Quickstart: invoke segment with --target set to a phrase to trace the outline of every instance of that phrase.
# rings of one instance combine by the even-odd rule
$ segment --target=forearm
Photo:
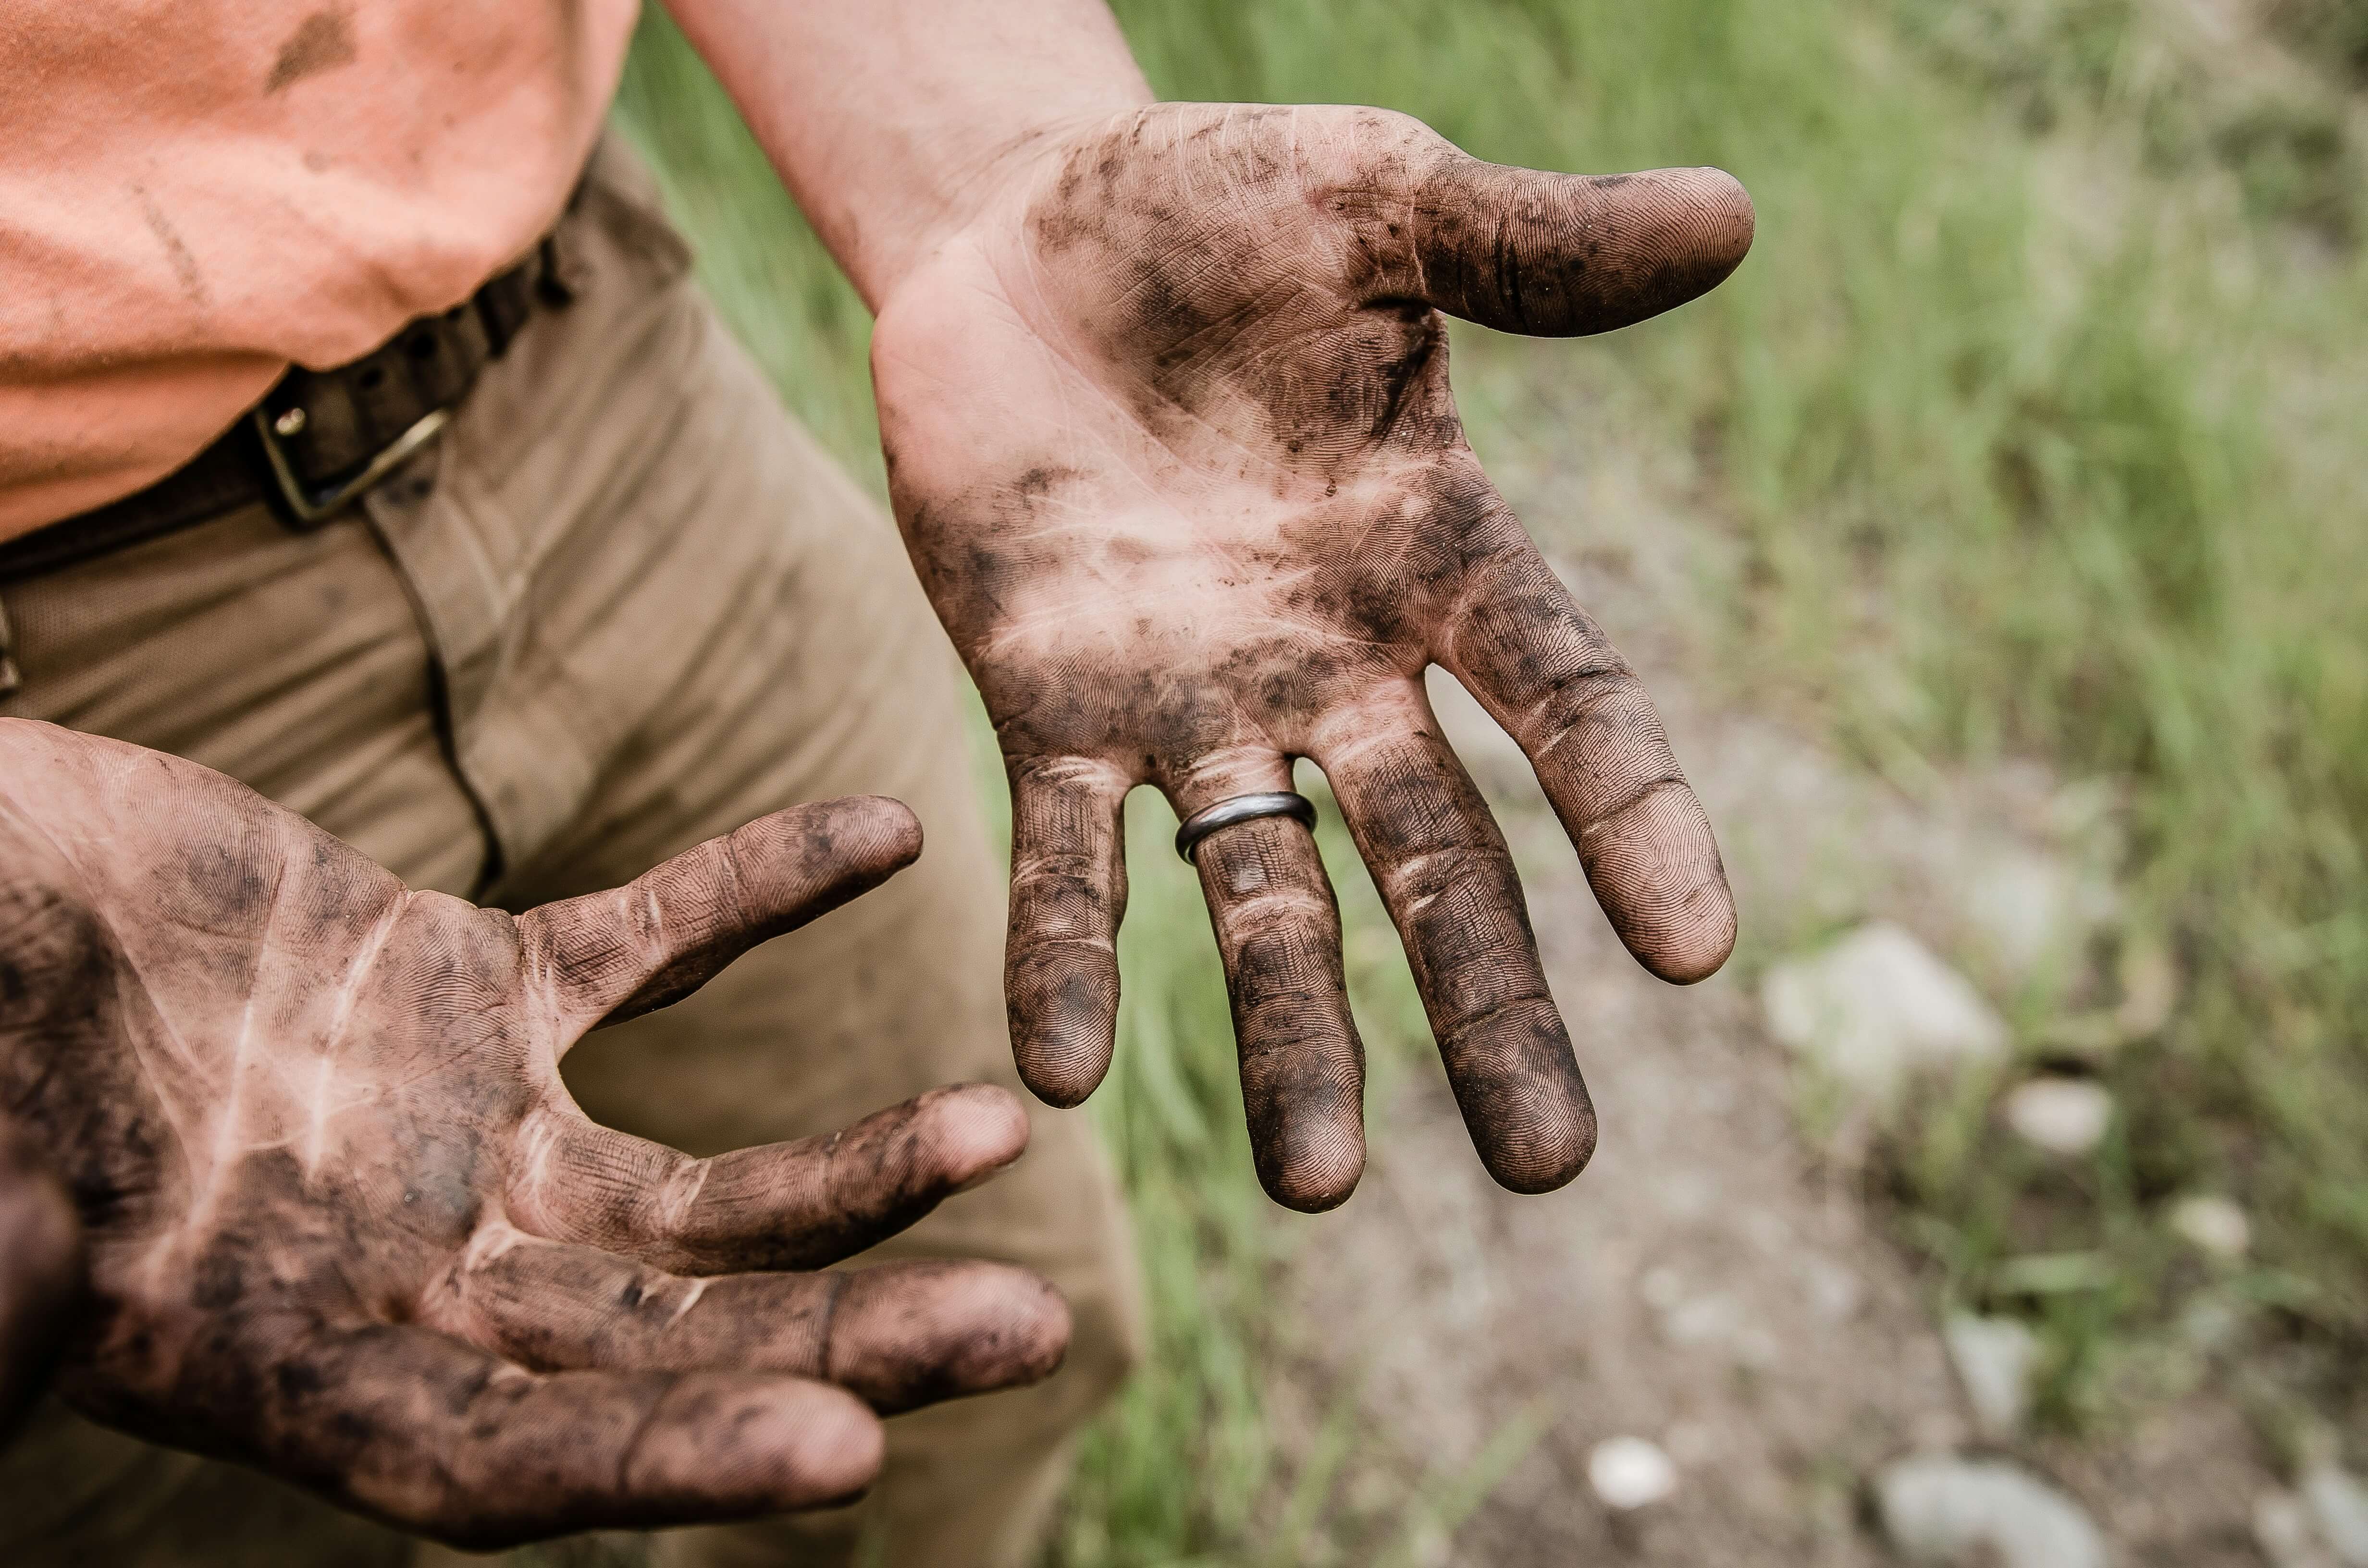
[[[813,0],[674,0],[669,8],[735,101],[764,149],[828,247],[875,310],[906,271],[968,217],[1008,172],[1059,131],[1149,101],[1149,90],[1103,0],[876,0],[860,6]]]

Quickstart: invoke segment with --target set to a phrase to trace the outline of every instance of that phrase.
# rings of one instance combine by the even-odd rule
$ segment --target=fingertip
[[[837,1308],[828,1375],[882,1414],[894,1414],[940,1402],[1041,1382],[1063,1365],[1074,1326],[1068,1303],[1048,1280],[1026,1268],[1000,1263],[934,1261],[887,1265],[853,1273]]]
[[[1731,955],[1737,937],[1737,915],[1731,894],[1722,878],[1715,887],[1701,890],[1672,934],[1656,943],[1639,943],[1634,950],[1641,963],[1657,978],[1674,985],[1696,984],[1716,973]]]
[[[1705,223],[1705,251],[1713,263],[1723,262],[1724,272],[1731,273],[1749,252],[1756,234],[1756,207],[1742,182],[1728,172],[1712,165],[1685,170],[1693,200]]]
[[[1596,1112],[1559,1014],[1548,997],[1497,1010],[1486,1031],[1471,1031],[1442,1042],[1450,1081],[1468,1132],[1492,1178],[1508,1190],[1531,1195],[1555,1190],[1575,1179],[1591,1160],[1598,1138]]]
[[[1736,942],[1737,915],[1708,813],[1683,779],[1671,776],[1647,788],[1619,808],[1574,835],[1583,867],[1603,909],[1628,951],[1651,973],[1671,983],[1693,984],[1722,967]]]
[[[884,1461],[885,1432],[878,1417],[852,1394],[828,1385],[801,1382],[780,1406],[780,1462],[783,1487],[792,1507],[833,1507],[855,1501],[875,1483]]]
[[[1301,1213],[1323,1213],[1344,1204],[1360,1184],[1368,1154],[1355,1086],[1334,1086],[1329,1094],[1320,1087],[1302,1085],[1293,1091],[1255,1096],[1250,1121],[1254,1162],[1262,1188],[1279,1205]]]
[[[1030,1384],[1043,1381],[1057,1371],[1064,1363],[1074,1334],[1074,1314],[1064,1296],[1049,1280],[1030,1275],[1035,1287],[1033,1351],[1022,1360],[1023,1382]]]
[[[1023,1083],[1037,1098],[1045,1104],[1058,1109],[1074,1109],[1082,1106],[1099,1085],[1099,1078],[1070,1074],[1040,1065],[1032,1066],[1023,1062],[1019,1070]]]
[[[891,796],[867,795],[838,798],[823,803],[821,809],[829,818],[825,830],[849,842],[864,860],[881,868],[882,876],[892,875],[916,861],[924,846],[924,831],[919,819],[910,807]]]
[[[992,1263],[974,1265],[973,1295],[964,1313],[970,1327],[958,1355],[958,1374],[967,1392],[1033,1385],[1053,1375],[1064,1363],[1074,1329],[1073,1313],[1064,1297],[1047,1278],[1021,1267]]]
[[[1590,1103],[1582,1100],[1548,1122],[1532,1124],[1517,1136],[1503,1137],[1481,1147],[1483,1161],[1492,1178],[1507,1190],[1524,1195],[1540,1195],[1559,1189],[1577,1178],[1590,1162],[1597,1144],[1597,1121]]]
[[[884,1459],[884,1434],[876,1415],[847,1391],[809,1379],[715,1372],[677,1378],[620,1452],[609,1490],[615,1517],[633,1523],[677,1524],[836,1506],[855,1499],[874,1483]]]
[[[1366,1158],[1361,1138],[1351,1144],[1338,1141],[1287,1160],[1280,1168],[1269,1170],[1262,1164],[1259,1173],[1262,1187],[1273,1201],[1294,1211],[1312,1214],[1330,1211],[1347,1201],[1360,1182]]]
[[[1739,266],[1751,246],[1756,229],[1756,211],[1745,187],[1726,171],[1708,166],[1655,171],[1641,176],[1611,176],[1600,184],[1631,226],[1631,262],[1636,268],[1634,294],[1608,324],[1625,324],[1618,316],[1644,320],[1706,293],[1725,280]]]
[[[1039,1099],[1062,1109],[1083,1105],[1106,1076],[1114,1052],[1116,1002],[1114,964],[1106,977],[1077,967],[1065,967],[1058,975],[1042,972],[1029,965],[1014,965],[1007,977],[1008,1027],[1017,1069],[1023,1084]]]
[[[1017,1096],[992,1084],[970,1084],[932,1090],[916,1101],[916,1109],[932,1119],[929,1139],[953,1191],[965,1191],[988,1180],[1018,1160],[1029,1145],[1030,1131],[1026,1109]]]

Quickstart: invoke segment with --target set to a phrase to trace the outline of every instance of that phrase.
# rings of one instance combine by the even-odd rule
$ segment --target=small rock
[[[1700,1350],[1722,1350],[1737,1365],[1753,1369],[1768,1369],[1784,1360],[1783,1344],[1769,1329],[1752,1321],[1745,1303],[1730,1293],[1713,1292],[1697,1296],[1675,1296],[1660,1311],[1659,1329],[1670,1345]]]
[[[2245,1315],[2227,1301],[2207,1294],[2199,1294],[2182,1310],[2179,1321],[2180,1331],[2189,1345],[2206,1354],[2221,1352],[2235,1345],[2246,1328]]]
[[[1641,1299],[1656,1311],[1667,1314],[1686,1300],[1686,1288],[1682,1278],[1676,1269],[1667,1265],[1656,1265],[1644,1272],[1638,1282],[1638,1291]]]
[[[1742,1305],[1733,1297],[1720,1292],[1685,1299],[1665,1312],[1662,1326],[1664,1334],[1672,1344],[1681,1346],[1698,1346],[1721,1343],[1729,1339],[1743,1322]]]
[[[1453,1556],[1452,1540],[1447,1529],[1437,1521],[1426,1519],[1415,1527],[1408,1542],[1407,1554],[1417,1568],[1450,1568]]]
[[[2038,1342],[2030,1329],[2017,1319],[1953,1314],[1944,1326],[1944,1338],[1952,1364],[1966,1392],[1979,1432],[1991,1440],[2006,1440],[2019,1433],[2029,1412],[2031,1374],[2037,1357]]]
[[[2009,1040],[2007,1026],[1973,986],[1904,929],[1884,921],[1859,927],[1820,954],[1775,964],[1763,979],[1762,1000],[1770,1033],[1865,1099],[1884,1104],[1896,1096],[1907,1078],[1919,1068],[1994,1059],[2004,1054]]]
[[[1855,1317],[1864,1304],[1866,1288],[1857,1274],[1843,1265],[1813,1255],[1802,1260],[1801,1268],[1811,1307],[1821,1320],[1837,1324]]]
[[[2087,1154],[2101,1141],[2110,1123],[2113,1108],[2111,1095],[2100,1085],[2088,1079],[2042,1075],[2020,1085],[2007,1096],[2003,1111],[2008,1125],[2027,1142],[2054,1154],[2069,1157]]]
[[[1965,912],[1989,949],[2013,980],[2030,979],[2049,958],[2076,946],[2083,925],[2082,891],[2066,867],[2054,858],[2017,846],[1995,846],[1976,858],[1969,869],[1964,892]]]
[[[1588,1473],[1591,1485],[1604,1505],[1618,1510],[1632,1510],[1665,1500],[1676,1491],[1677,1474],[1674,1463],[1661,1448],[1646,1439],[1633,1436],[1620,1436],[1599,1442],[1588,1454]]]
[[[2275,1490],[2256,1499],[2250,1522],[2256,1546],[2271,1568],[2344,1568],[2319,1537],[2303,1500],[2290,1493]]]
[[[2008,1462],[1926,1456],[1900,1460],[1884,1471],[1876,1483],[1878,1506],[1884,1530],[1903,1556],[1915,1562],[1947,1564],[1964,1562],[1984,1550],[1993,1553],[2002,1568],[2105,1568],[2108,1559],[2103,1537],[2083,1510],[2064,1494]]]
[[[2245,1210],[2231,1199],[2218,1195],[2198,1194],[2180,1199],[2172,1208],[2168,1220],[2173,1232],[2202,1252],[2218,1260],[2232,1262],[2241,1259],[2249,1248],[2249,1223]]]
[[[2368,1568],[2368,1489],[2357,1479],[2329,1462],[2313,1466],[2302,1479],[2300,1491],[2319,1536],[2345,1568]]]

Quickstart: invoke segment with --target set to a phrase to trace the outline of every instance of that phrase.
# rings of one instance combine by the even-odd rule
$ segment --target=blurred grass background
[[[2086,1379],[2173,1319],[2191,1287],[2157,1219],[2163,1198],[2202,1187],[2240,1194],[2255,1219],[2257,1262],[2245,1279],[2283,1347],[2277,1397],[2357,1409],[2368,1352],[2368,265],[2361,83],[2368,77],[2368,0],[2273,0],[2238,12],[2161,0],[1125,0],[1117,8],[1156,85],[1172,97],[1379,103],[1419,115],[1472,152],[1504,162],[1596,171],[1709,162],[1743,177],[1761,215],[1751,260],[1708,301],[1585,350],[1702,474],[1700,516],[1741,565],[1711,583],[1722,693],[1801,715],[1905,790],[1941,768],[2021,756],[2110,786],[2127,824],[2123,926],[2174,956],[2181,997],[2169,1025],[2098,1068],[2125,1109],[2118,1134],[2072,1182],[1995,1156],[1979,1104],[1928,1106],[1896,1131],[1873,1192],[1958,1300],[2009,1298],[2009,1259],[2081,1250],[2103,1259],[2102,1287],[2031,1310],[2057,1343],[2056,1418],[2100,1419]],[[1163,808],[1138,796],[1120,1065],[1093,1105],[1134,1200],[1157,1327],[1154,1361],[1092,1437],[1054,1556],[1066,1565],[1289,1561],[1289,1523],[1320,1508],[1323,1457],[1274,1454],[1260,1416],[1261,1284],[1290,1221],[1266,1206],[1250,1174],[1219,976],[1194,888],[1161,846]],[[631,62],[620,116],[657,164],[712,290],[801,413],[860,472],[878,478],[860,310],[679,35],[653,11]],[[1362,1016],[1383,1068],[1428,1043],[1389,944],[1352,938]],[[1459,382],[1524,374],[1518,347],[1458,327]],[[1352,935],[1381,929],[1362,873],[1331,843]],[[1473,1490],[1453,1477],[1407,1506],[1407,1530]],[[1479,449],[1519,398],[1467,399]]]

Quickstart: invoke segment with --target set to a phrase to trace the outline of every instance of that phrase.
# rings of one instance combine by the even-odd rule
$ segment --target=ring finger
[[[1267,815],[1229,824],[1201,838],[1190,854],[1210,913],[1226,978],[1253,1154],[1262,1186],[1278,1203],[1303,1211],[1324,1211],[1347,1199],[1362,1174],[1365,1150],[1362,1119],[1363,1054],[1345,989],[1339,917],[1334,893],[1309,828],[1288,815]],[[1201,767],[1167,790],[1182,817],[1242,796],[1291,790],[1290,762],[1278,753]]]

